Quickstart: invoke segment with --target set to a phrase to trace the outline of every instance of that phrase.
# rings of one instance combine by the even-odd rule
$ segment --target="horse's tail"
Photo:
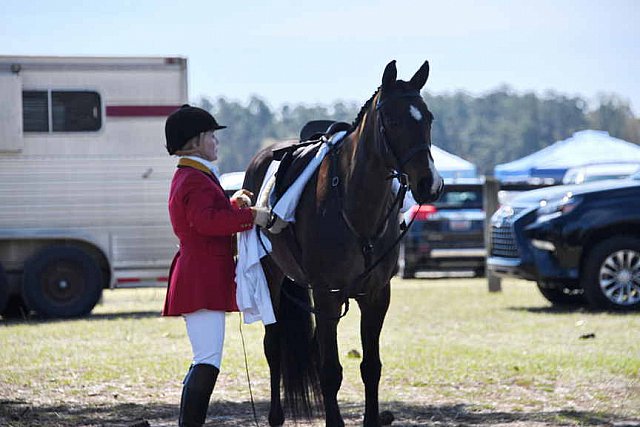
[[[294,420],[301,417],[311,418],[317,410],[322,409],[322,398],[319,377],[319,355],[317,338],[311,312],[300,306],[311,307],[311,299],[309,291],[285,277],[283,281],[280,296],[279,319],[280,326],[281,370],[284,393],[284,407]]]

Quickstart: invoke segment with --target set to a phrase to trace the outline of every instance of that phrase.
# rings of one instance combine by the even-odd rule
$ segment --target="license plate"
[[[469,220],[451,220],[450,223],[450,229],[456,231],[465,231],[470,229],[471,227],[471,221]]]

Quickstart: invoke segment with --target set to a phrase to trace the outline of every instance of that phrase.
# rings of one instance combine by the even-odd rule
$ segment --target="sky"
[[[398,77],[407,81],[425,60],[429,60],[431,72],[425,89],[436,95],[462,91],[478,96],[507,84],[517,93],[534,92],[541,96],[550,91],[584,98],[592,103],[602,94],[614,94],[629,102],[635,114],[640,116],[640,0],[452,0],[448,1],[406,0],[329,0],[309,2],[303,0],[221,1],[110,0],[102,2],[84,1],[0,0],[0,55],[183,56],[189,59],[189,99],[196,103],[200,97],[224,97],[246,103],[253,94],[265,99],[272,107],[297,103],[327,105],[337,101],[364,103],[380,84],[383,69],[390,60],[397,59]]]

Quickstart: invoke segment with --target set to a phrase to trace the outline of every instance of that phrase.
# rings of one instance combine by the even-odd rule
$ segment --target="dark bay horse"
[[[296,209],[296,220],[276,236],[267,232],[273,248],[272,254],[262,260],[278,322],[265,328],[264,347],[271,374],[271,404],[268,423],[273,426],[285,423],[280,391],[281,380],[284,387],[285,406],[294,419],[301,415],[311,416],[314,408],[324,405],[327,426],[345,426],[336,399],[342,380],[342,367],[338,357],[337,327],[343,306],[348,307],[349,299],[356,299],[361,312],[361,337],[363,353],[360,369],[365,388],[364,426],[380,426],[378,391],[382,365],[379,352],[379,338],[390,300],[390,280],[395,271],[398,255],[396,241],[399,237],[398,204],[389,178],[391,174],[403,177],[419,204],[436,200],[442,192],[443,182],[435,168],[431,151],[430,129],[433,117],[419,93],[429,75],[429,65],[426,61],[409,81],[396,80],[396,66],[394,60],[385,67],[381,86],[364,105],[340,145],[330,151],[306,186]],[[273,156],[272,150],[280,146],[265,148],[255,156],[246,172],[244,187],[257,194]]]

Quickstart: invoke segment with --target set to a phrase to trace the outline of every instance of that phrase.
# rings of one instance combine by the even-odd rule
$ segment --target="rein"
[[[401,184],[392,204],[376,228],[374,235],[370,237],[363,236],[355,228],[345,212],[343,204],[343,196],[340,186],[340,178],[338,174],[338,165],[340,152],[343,144],[344,138],[336,144],[331,146],[328,154],[330,158],[330,185],[336,194],[340,215],[349,230],[362,243],[362,252],[365,262],[365,270],[357,276],[355,280],[342,289],[329,289],[330,293],[343,294],[344,302],[344,311],[337,317],[321,312],[290,294],[283,285],[281,289],[284,295],[300,308],[315,315],[333,320],[338,320],[345,316],[349,310],[350,291],[369,277],[373,271],[394,249],[406,234],[416,218],[418,209],[413,215],[409,223],[401,225],[402,231],[390,246],[386,248],[380,257],[373,262],[373,253],[375,244],[382,236],[386,230],[392,214],[398,214],[408,189],[408,176],[404,171],[404,166],[419,152],[428,151],[431,158],[430,145],[426,143],[415,146],[401,158],[397,154],[388,140],[384,123],[383,105],[392,99],[409,97],[421,98],[419,91],[406,91],[385,99],[377,99],[375,109],[378,114],[378,134],[385,152],[390,152],[395,160],[397,172],[387,176],[387,180],[397,178]],[[310,290],[310,287],[292,281],[296,285]],[[259,232],[258,234],[260,242],[265,247]],[[357,296],[367,295],[362,293]]]
[[[331,159],[331,186],[336,192],[341,216],[351,233],[361,241],[363,255],[365,259],[365,272],[371,268],[373,251],[376,241],[380,239],[386,230],[391,214],[395,212],[398,205],[398,212],[402,205],[408,188],[408,176],[404,171],[404,166],[418,153],[424,151],[430,151],[430,145],[425,143],[414,147],[401,159],[397,154],[387,137],[384,122],[384,114],[383,107],[388,101],[398,98],[421,98],[419,91],[409,90],[384,99],[380,97],[376,102],[375,109],[378,114],[379,132],[385,151],[392,154],[396,162],[396,172],[387,177],[387,180],[397,178],[400,184],[400,188],[391,206],[376,228],[374,235],[370,237],[363,236],[357,231],[348,217],[343,207],[343,196],[339,187],[338,164],[340,151],[342,143],[332,146],[329,152]],[[373,263],[373,267],[377,266],[384,256]],[[397,245],[399,241],[392,245],[391,250]],[[404,236],[405,232],[400,235]]]
[[[388,221],[392,214],[402,206],[408,187],[408,176],[404,173],[398,172],[387,177],[386,180],[397,178],[400,183],[400,187],[394,200],[387,212],[379,223],[373,236],[369,237],[364,236],[358,232],[348,217],[344,209],[343,199],[344,199],[340,186],[340,180],[337,173],[340,150],[341,146],[331,148],[328,154],[331,160],[330,168],[331,182],[331,188],[335,191],[338,202],[338,208],[342,218],[350,232],[359,239],[362,245],[362,251],[365,258],[365,269],[371,266],[372,255],[375,243],[379,240],[387,229]],[[378,260],[375,264],[377,265],[382,260]]]
[[[400,234],[378,259],[373,260],[373,253],[376,242],[380,239],[386,230],[392,214],[398,214],[408,189],[408,176],[404,171],[404,166],[418,153],[424,151],[430,151],[430,145],[425,143],[415,146],[400,159],[387,137],[384,122],[383,105],[391,99],[408,97],[415,98],[421,98],[419,91],[407,91],[385,99],[377,99],[375,109],[378,114],[379,134],[385,152],[390,152],[395,160],[397,167],[397,171],[386,178],[387,180],[397,178],[401,184],[393,202],[379,223],[373,236],[369,237],[360,234],[349,219],[344,209],[343,196],[340,185],[339,169],[338,164],[344,138],[338,143],[331,146],[328,154],[330,158],[330,186],[335,191],[340,215],[350,232],[361,242],[363,255],[366,269],[344,288],[330,291],[343,294],[344,302],[344,312],[337,317],[327,315],[300,301],[289,293],[282,286],[282,292],[295,304],[305,310],[314,314],[332,319],[338,320],[346,315],[349,309],[350,291],[355,288],[368,278],[373,271],[395,248],[406,234],[413,223],[418,211],[415,212],[409,223],[405,224]],[[363,293],[358,296],[367,294]]]

